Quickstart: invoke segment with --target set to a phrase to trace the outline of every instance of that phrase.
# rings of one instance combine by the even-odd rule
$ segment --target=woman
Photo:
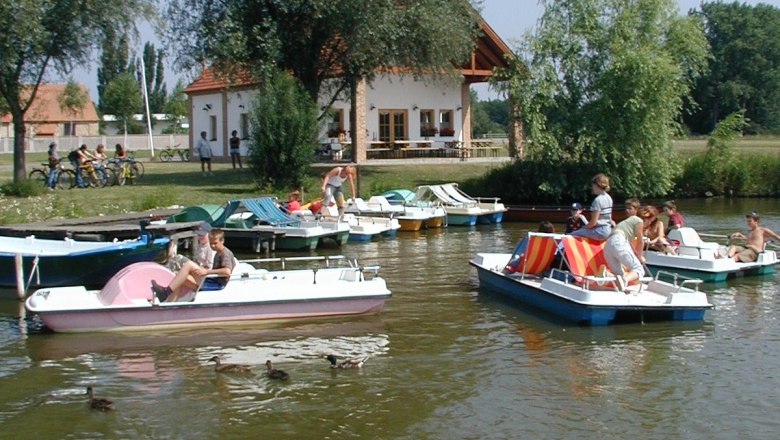
[[[336,167],[324,174],[321,188],[323,195],[323,199],[330,204],[331,196],[337,205],[339,216],[339,222],[343,218],[345,202],[344,198],[342,184],[346,181],[349,183],[351,191],[351,199],[353,204],[355,201],[355,191],[354,180],[355,168],[351,166]]]
[[[595,197],[590,208],[590,220],[585,226],[571,233],[572,236],[586,237],[601,241],[607,240],[612,230],[612,214],[613,202],[611,196],[607,193],[610,190],[609,179],[606,175],[600,173],[592,178],[592,191]]]
[[[647,215],[642,215],[643,218],[652,220],[647,220],[644,226],[645,234],[647,241],[647,249],[674,255],[675,253],[674,247],[670,244],[665,235],[663,222],[658,217],[659,213],[656,207],[650,205],[642,208],[641,213],[646,213]]]

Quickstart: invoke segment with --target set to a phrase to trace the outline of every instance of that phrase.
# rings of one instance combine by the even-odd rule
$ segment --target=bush
[[[0,193],[7,196],[22,197],[27,197],[40,196],[45,191],[45,187],[36,181],[25,180],[20,182],[7,182],[0,185]]]

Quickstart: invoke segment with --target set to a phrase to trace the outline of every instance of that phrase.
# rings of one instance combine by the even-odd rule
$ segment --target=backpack
[[[77,150],[71,150],[68,155],[67,157],[69,161],[74,161],[78,160]]]

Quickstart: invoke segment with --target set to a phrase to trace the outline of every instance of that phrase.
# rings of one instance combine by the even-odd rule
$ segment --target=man
[[[351,166],[344,167],[336,167],[323,175],[323,180],[321,188],[323,193],[323,198],[326,203],[330,204],[330,197],[334,199],[338,209],[339,217],[339,221],[343,218],[345,203],[342,186],[344,181],[348,181],[351,189],[352,202],[355,203],[355,189],[353,176],[356,170]]]
[[[231,157],[233,169],[237,168],[235,167],[238,162],[239,168],[243,168],[241,160],[240,151],[240,147],[241,139],[237,136],[237,132],[238,131],[234,130],[229,141],[229,150]]]
[[[745,219],[748,230],[747,236],[738,231],[731,235],[731,239],[736,240],[745,240],[745,246],[730,246],[728,250],[728,257],[733,259],[737,262],[753,262],[757,260],[758,254],[764,250],[764,242],[770,238],[780,242],[780,236],[769,229],[759,226],[759,214],[753,211],[745,215]]]
[[[224,232],[219,229],[213,229],[208,234],[210,247],[215,253],[211,270],[206,268],[191,260],[185,262],[167,287],[159,285],[156,281],[152,279],[152,291],[160,301],[174,302],[183,297],[187,290],[195,293],[200,286],[200,290],[222,290],[227,285],[234,266],[234,257],[232,252],[224,246]],[[217,275],[217,277],[205,277],[208,275]]]
[[[201,138],[197,142],[195,149],[198,155],[200,156],[201,166],[203,176],[213,176],[211,162],[212,152],[210,144],[207,138],[207,132],[205,131],[200,132]],[[208,174],[206,174],[206,165],[208,170]]]

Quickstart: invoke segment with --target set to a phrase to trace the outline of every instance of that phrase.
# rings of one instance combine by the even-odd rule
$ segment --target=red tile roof
[[[83,109],[72,115],[66,111],[61,109],[59,103],[59,97],[63,92],[65,88],[65,84],[40,84],[34,101],[25,115],[25,123],[61,123],[65,122],[84,123],[98,123],[99,119],[95,108],[91,100],[88,98]],[[10,123],[11,121],[11,114],[6,114],[0,117],[0,121]],[[79,85],[82,91],[86,96],[89,96],[83,85]]]

